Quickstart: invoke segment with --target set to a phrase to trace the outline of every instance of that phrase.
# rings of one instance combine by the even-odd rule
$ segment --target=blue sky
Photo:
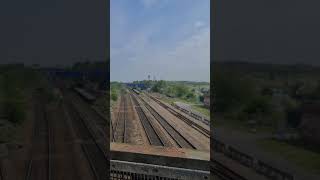
[[[149,74],[157,79],[170,80],[209,81],[210,79],[210,0],[111,0],[111,21],[110,25],[111,35],[111,50],[110,54],[111,58],[111,81],[122,81],[126,82],[136,80],[141,80],[146,79]]]

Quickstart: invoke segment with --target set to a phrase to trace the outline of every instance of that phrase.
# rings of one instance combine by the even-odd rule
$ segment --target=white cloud
[[[152,72],[152,74],[167,80],[177,80],[210,81],[210,31],[209,27],[203,27],[188,37],[175,44],[168,44],[160,47],[155,44],[151,44],[148,40],[151,34],[140,32],[130,40],[126,46],[121,49],[112,50],[112,59],[121,60],[126,59],[127,70],[122,70],[125,72],[137,73],[140,78],[133,74],[129,78],[137,79],[144,78],[143,71],[147,71]]]
[[[126,25],[131,21],[129,15],[120,11],[122,16],[112,20],[117,27],[111,33],[111,80],[129,81],[145,79],[149,73],[152,77],[155,75],[157,79],[173,80],[210,81],[210,28],[204,17],[197,17],[199,8],[192,8],[188,13],[187,22],[178,22],[178,25],[171,27],[167,27],[166,31],[161,30],[166,24],[161,18],[155,19],[151,22],[147,22],[141,25],[135,25],[133,29]],[[140,0],[144,8],[148,8],[157,6],[157,8],[166,4],[167,0]]]
[[[159,1],[157,0],[141,0],[141,1],[144,6],[144,7],[148,8],[151,7]]]
[[[206,25],[205,24],[205,23],[201,21],[196,21],[198,22],[195,22],[194,26],[197,28],[201,28]]]
[[[199,81],[203,80],[210,81],[210,32],[209,28],[205,28],[195,33],[191,36],[185,39],[179,43],[171,50],[166,53],[159,54],[156,62],[158,62],[159,69],[165,70],[163,74],[167,79],[175,78],[178,80],[190,80]]]

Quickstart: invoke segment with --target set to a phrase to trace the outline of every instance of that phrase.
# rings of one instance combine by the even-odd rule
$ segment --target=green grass
[[[244,122],[239,121],[235,120],[228,119],[224,119],[220,117],[215,116],[215,120],[214,123],[216,127],[224,127],[228,128],[233,129],[244,132],[248,132],[248,128],[246,126],[245,128]]]
[[[180,102],[188,104],[193,104],[194,102],[193,101],[189,101],[184,99],[178,98],[174,98],[164,97],[160,99],[170,104],[174,103],[175,102]]]
[[[19,130],[22,126],[27,114],[26,110],[27,98],[31,96],[32,89],[40,86],[43,84],[44,80],[39,73],[31,69],[25,68],[17,68],[14,67],[10,68],[3,68],[0,76],[0,116],[5,118],[0,119],[0,142],[13,142],[17,140]],[[10,113],[3,109],[5,108],[10,110]]]
[[[219,116],[215,116],[214,121],[215,127],[223,127],[238,131],[246,133],[253,133],[252,131],[252,127],[250,127],[245,123],[247,122],[233,119],[227,119]],[[269,126],[255,126],[254,128],[256,131],[256,133],[270,133],[274,132],[275,129],[273,127]]]
[[[116,101],[111,100],[111,105],[110,103],[111,107],[112,108],[116,105]]]
[[[277,156],[282,157],[304,169],[311,172],[318,174],[320,174],[320,154],[310,151],[306,150],[302,148],[287,144],[287,143],[280,142],[273,140],[261,140],[256,143],[263,149],[269,151],[273,154]]]
[[[171,104],[177,101],[173,98],[167,98],[165,97],[160,99],[167,103]]]
[[[167,98],[162,98],[160,99],[170,104],[173,104],[175,102],[179,102],[187,104],[194,104],[194,102],[191,102],[184,99],[176,98],[169,98],[165,97]]]
[[[192,107],[191,105],[192,109],[208,117],[210,117],[210,110],[209,109],[204,107],[205,106],[199,105],[192,105]]]

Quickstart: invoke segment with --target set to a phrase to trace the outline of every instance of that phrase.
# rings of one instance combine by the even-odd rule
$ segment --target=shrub
[[[23,106],[23,103],[16,101],[6,101],[5,104],[5,114],[8,119],[10,122],[15,124],[19,123],[25,119],[25,115],[26,113]]]

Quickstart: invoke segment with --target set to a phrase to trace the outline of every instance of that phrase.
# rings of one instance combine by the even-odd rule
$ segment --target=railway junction
[[[122,95],[115,110],[113,110],[111,127],[112,141],[114,142],[121,143],[136,144],[148,147],[149,146],[158,146],[180,148],[191,149],[208,152],[210,151],[210,127],[207,125],[189,116],[168,104],[161,101],[150,95],[127,89]]]
[[[223,164],[215,161],[210,154],[210,128],[208,124],[179,109],[172,105],[165,102],[153,95],[128,88],[123,92],[112,110],[111,119],[97,110],[93,104],[101,94],[81,86],[71,81],[66,81],[62,78],[49,79],[51,86],[47,88],[55,91],[59,98],[53,102],[49,102],[48,97],[41,89],[36,90],[30,104],[31,119],[26,136],[29,140],[29,145],[14,153],[10,153],[10,157],[5,160],[1,160],[0,169],[0,180],[7,180],[23,179],[30,180],[44,180],[73,179],[94,180],[111,179],[161,179],[165,180],[170,179],[184,180],[193,179],[210,179],[210,171],[214,173],[216,179],[237,179],[238,175]]]

